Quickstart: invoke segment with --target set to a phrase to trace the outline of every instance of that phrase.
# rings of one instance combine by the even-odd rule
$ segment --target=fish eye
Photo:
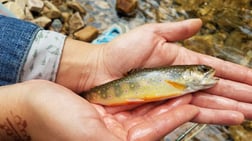
[[[200,65],[198,68],[199,71],[204,73],[208,72],[210,68],[209,67],[204,65]]]

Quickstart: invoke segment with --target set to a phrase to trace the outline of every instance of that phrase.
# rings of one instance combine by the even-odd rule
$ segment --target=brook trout
[[[133,103],[141,103],[146,102],[157,101],[175,97],[200,90],[209,88],[213,86],[218,82],[218,78],[214,77],[215,71],[213,68],[205,65],[176,65],[174,66],[165,67],[159,68],[148,68],[138,71],[131,73],[125,77],[107,83],[96,87],[82,94],[87,100],[93,103],[112,106],[113,105],[121,105]]]

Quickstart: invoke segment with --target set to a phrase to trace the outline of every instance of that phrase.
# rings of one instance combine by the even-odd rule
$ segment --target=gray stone
[[[59,32],[60,32],[63,26],[61,20],[59,19],[54,19],[51,25],[51,27],[54,31]]]

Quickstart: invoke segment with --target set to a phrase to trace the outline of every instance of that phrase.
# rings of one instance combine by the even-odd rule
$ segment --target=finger
[[[130,112],[122,112],[115,115],[116,119],[124,124],[126,129],[128,129],[140,122],[142,120],[142,116],[152,116],[150,117],[156,116],[169,111],[178,106],[187,104],[191,101],[191,97],[192,98],[190,94],[184,96],[172,99],[171,100],[158,102],[146,104],[139,107],[135,109]]]
[[[164,101],[157,102],[148,104],[149,105],[144,105],[139,107],[135,109],[131,112],[132,116],[141,116],[145,115],[154,116],[170,111],[171,109],[176,107],[180,105],[184,105],[189,103],[191,100],[192,96],[190,94]]]
[[[239,101],[246,102],[252,102],[252,86],[242,83],[232,81],[228,80],[220,79],[216,85],[214,87],[207,90],[206,91],[206,92],[211,93],[215,95],[218,95],[229,98]]]
[[[172,99],[161,105],[157,107],[156,107],[147,113],[146,112],[146,116],[156,116],[164,113],[167,112],[171,111],[172,109],[181,105],[185,105],[189,103],[190,103],[190,102],[192,98],[191,94],[189,94],[176,98]]]
[[[133,109],[142,105],[143,104],[133,104],[129,105],[117,106],[111,106],[113,107],[107,106],[104,107],[107,112],[111,114],[114,114],[119,112],[126,111]]]
[[[252,85],[252,73],[251,69],[243,66],[226,61],[224,61],[220,59],[213,57],[201,54],[198,54],[200,59],[199,58],[200,63],[205,64],[207,64],[211,66],[216,69],[216,75],[222,78],[223,78],[227,79],[241,82],[246,83],[250,85]]]
[[[144,118],[141,123],[138,124],[131,128],[128,132],[128,140],[158,140],[179,126],[188,121],[192,119],[198,112],[198,111],[197,107],[189,105],[185,105],[177,107],[176,108],[170,111],[154,117],[144,116]]]
[[[236,125],[240,124],[244,121],[244,117],[242,113],[236,111],[228,110],[220,110],[204,108],[200,108],[200,111],[198,115],[192,120],[193,122],[209,124],[229,125]]]
[[[172,41],[171,42],[185,39],[190,37],[195,34],[195,33],[199,31],[199,30],[202,25],[202,21],[199,19],[188,19],[190,20],[186,20],[178,22],[161,23],[157,24],[152,24],[149,26],[153,26],[154,32],[163,37],[168,41]]]
[[[126,125],[126,129],[130,128],[132,126],[136,124],[134,123],[138,123],[139,119],[141,120],[141,117],[138,116],[143,115],[154,107],[155,107],[161,104],[163,102],[154,102],[152,103],[148,103],[138,107],[135,107],[137,108],[131,111],[131,110],[122,111],[115,114],[114,113],[114,118],[115,116],[116,120]],[[134,120],[131,119],[134,118]]]
[[[209,94],[202,92],[198,92],[200,93],[195,94],[192,99],[191,104],[193,104],[201,107],[214,109],[227,110],[237,111],[244,114],[245,118],[250,119],[252,119],[252,104],[240,102],[227,98],[214,95]]]

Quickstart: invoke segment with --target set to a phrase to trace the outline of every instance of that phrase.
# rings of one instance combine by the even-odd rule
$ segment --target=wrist
[[[27,109],[27,104],[26,100],[25,100],[27,96],[26,89],[23,84],[14,84],[16,85],[11,85],[0,87],[0,110],[1,108],[0,115],[0,140],[8,141],[17,140],[29,140],[31,137],[28,132],[27,122],[27,111],[29,111],[29,109]]]
[[[61,58],[56,78],[56,83],[60,84],[78,93],[89,89],[94,85],[95,81],[96,74],[99,69],[98,69],[101,64],[101,60],[103,59],[99,59],[102,55],[102,48],[100,45],[96,45],[79,41],[71,39],[66,39]]]

